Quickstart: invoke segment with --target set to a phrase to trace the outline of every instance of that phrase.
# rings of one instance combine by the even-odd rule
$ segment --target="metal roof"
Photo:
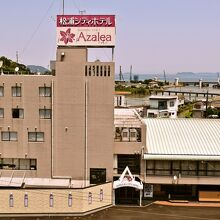
[[[210,160],[212,158],[216,160],[220,160],[220,120],[216,119],[165,119],[161,118],[159,119],[143,119],[147,126],[146,133],[146,140],[147,154],[143,155],[145,159],[165,159],[166,157],[172,159],[188,159],[201,160],[205,159]]]
[[[124,109],[119,109],[115,108],[114,111],[114,125],[117,127],[140,127],[142,123],[140,117],[135,109],[128,109],[122,108]]]

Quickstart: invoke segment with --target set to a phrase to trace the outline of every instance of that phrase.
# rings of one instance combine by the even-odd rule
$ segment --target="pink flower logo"
[[[64,41],[65,44],[69,44],[67,43],[70,42],[72,43],[74,39],[75,35],[76,34],[71,33],[71,31],[69,27],[66,31],[67,32],[63,31],[60,31],[61,38],[60,41]]]

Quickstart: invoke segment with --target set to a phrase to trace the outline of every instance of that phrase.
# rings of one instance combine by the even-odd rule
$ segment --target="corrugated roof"
[[[209,156],[220,156],[220,120],[216,119],[164,119],[143,119],[147,126],[146,133],[146,138],[147,154],[156,155],[177,155],[189,156],[193,155],[202,156],[202,155]]]
[[[119,109],[115,108],[114,111],[114,125],[118,127],[140,127],[141,125],[141,121],[139,117],[138,118],[138,114],[135,109]]]

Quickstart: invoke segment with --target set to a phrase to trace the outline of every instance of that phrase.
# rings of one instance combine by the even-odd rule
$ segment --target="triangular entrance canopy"
[[[119,178],[119,179],[113,182],[113,188],[116,189],[122,187],[131,187],[142,190],[143,189],[143,185],[142,182],[139,182],[135,180],[135,178],[130,171],[130,170],[127,166],[120,177]]]

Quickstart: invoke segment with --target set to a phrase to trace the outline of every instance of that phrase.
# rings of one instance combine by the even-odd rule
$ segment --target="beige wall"
[[[83,189],[23,189],[15,190],[17,189],[4,190],[0,190],[0,214],[9,214],[13,215],[18,214],[53,214],[65,213],[72,214],[80,214],[104,207],[112,205],[112,183],[107,183],[101,185],[90,187]],[[9,207],[9,196],[12,192],[14,200],[14,207]],[[49,201],[50,193],[52,193],[54,197],[54,206],[50,208]],[[68,207],[68,195],[70,192],[72,195],[72,207]],[[28,196],[28,207],[24,207],[24,196],[26,192]],[[92,202],[90,205],[88,202],[88,194],[90,191],[92,194]],[[100,189],[104,190],[103,191],[103,199],[104,200],[100,201]]]
[[[176,180],[178,181],[174,181],[173,176],[146,176],[145,183],[158,184],[182,184],[199,185],[219,185],[220,179],[220,177],[182,177],[178,179]]]
[[[45,85],[50,87],[53,77],[51,76],[20,75],[0,75],[0,86],[4,86],[4,96],[0,98],[0,108],[4,108],[4,118],[0,118],[0,131],[8,131],[8,127],[12,131],[18,131],[18,141],[2,141],[0,138],[0,152],[2,158],[25,158],[26,153],[26,158],[30,158],[37,159],[37,171],[27,171],[26,176],[46,177],[50,177],[51,159],[51,119],[39,119],[39,109],[45,107],[51,109],[51,97],[39,97],[39,87],[43,87]],[[32,143],[34,142],[28,142],[28,131],[35,131],[35,127],[37,132],[38,131],[44,132],[44,142]],[[24,108],[24,118],[22,119],[12,118],[12,108],[18,108]],[[17,86],[21,86],[22,90],[22,97],[12,97],[11,87],[16,85],[17,82]],[[24,171],[15,171],[13,175],[23,175]],[[3,171],[3,173],[12,173],[12,171]]]
[[[59,176],[63,175],[70,176],[75,179],[86,179],[86,173],[89,180],[89,172],[90,168],[107,168],[107,180],[112,180],[113,140],[113,103],[114,81],[114,62],[106,63],[98,62],[99,65],[111,65],[111,76],[85,76],[85,66],[94,65],[98,63],[87,63],[87,48],[72,49],[66,48],[58,48],[57,52],[56,73],[56,78],[54,86],[54,151],[55,155],[54,160],[54,174]],[[61,61],[61,52],[64,52],[65,55]],[[87,172],[86,169],[86,160],[87,162]]]

